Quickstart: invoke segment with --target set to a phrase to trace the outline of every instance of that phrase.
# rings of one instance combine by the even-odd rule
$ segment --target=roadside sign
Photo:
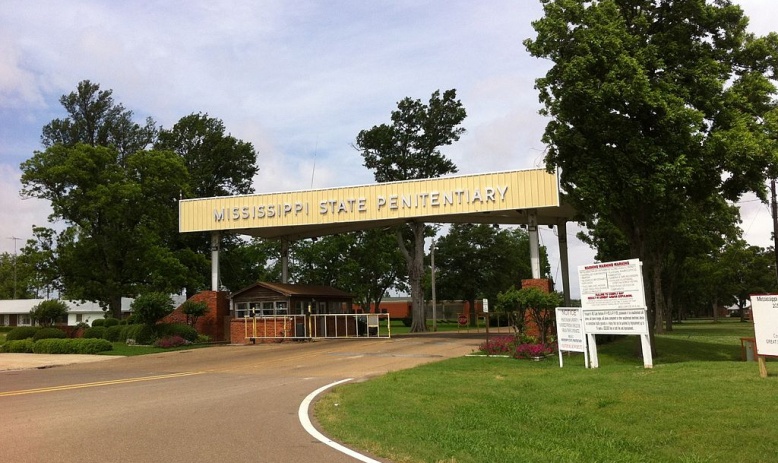
[[[583,318],[584,332],[588,338],[589,359],[593,368],[597,368],[599,363],[595,338],[595,334],[640,335],[644,366],[646,368],[653,368],[653,362],[651,349],[641,262],[637,259],[598,263],[578,267],[579,282],[581,290],[581,302]]]
[[[751,306],[756,342],[756,351],[760,355],[778,356],[778,294],[771,294],[767,295],[751,295]]]
[[[484,298],[482,301],[483,312],[486,313],[490,312],[489,311],[488,299]]]
[[[468,324],[468,317],[465,315],[464,314],[460,314],[458,317],[458,324],[463,326]]]
[[[563,351],[574,352],[583,352],[585,359],[585,366],[589,368],[589,362],[587,350],[586,335],[584,328],[582,310],[581,308],[573,307],[556,307],[556,316],[557,339],[560,367],[563,367]]]

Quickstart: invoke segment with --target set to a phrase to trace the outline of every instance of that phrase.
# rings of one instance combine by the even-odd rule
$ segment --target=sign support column
[[[528,212],[528,226],[530,250],[530,254],[532,277],[533,279],[537,279],[541,278],[540,269],[540,260],[539,243],[537,215],[537,209],[530,209]]]
[[[213,231],[211,234],[211,285],[212,291],[220,291],[220,271],[219,262],[220,240],[220,235],[219,231]]]
[[[557,224],[558,242],[558,246],[560,255],[561,273],[564,302],[565,306],[569,307],[571,302],[569,268],[569,263],[567,233],[566,221],[562,220]]]

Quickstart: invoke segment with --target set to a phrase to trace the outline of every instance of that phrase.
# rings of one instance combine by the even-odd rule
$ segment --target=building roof
[[[248,291],[258,287],[262,287],[278,293],[288,297],[310,297],[353,299],[353,295],[339,289],[330,286],[318,285],[291,284],[263,282],[259,282],[231,294],[232,299]]]
[[[30,310],[40,303],[47,299],[16,299],[14,300],[0,300],[0,314],[29,314]],[[98,303],[87,301],[62,300],[68,307],[68,313],[102,313],[104,312]],[[133,299],[127,298],[122,298],[121,305],[122,312],[129,312]]]

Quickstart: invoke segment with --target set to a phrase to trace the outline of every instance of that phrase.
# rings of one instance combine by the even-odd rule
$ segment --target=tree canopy
[[[383,124],[358,132],[355,146],[363,156],[365,167],[373,171],[376,182],[386,182],[438,177],[458,171],[455,164],[440,152],[440,147],[449,145],[458,140],[465,130],[461,125],[467,113],[453,88],[442,93],[435,91],[427,104],[407,97],[400,101],[391,115],[392,124]],[[413,222],[403,229],[396,229],[396,236],[400,251],[405,258],[413,308],[412,332],[426,331],[422,279],[424,272],[424,238],[431,234],[423,222]]]
[[[470,301],[471,310],[475,310],[475,301],[483,297],[495,302],[499,293],[506,291],[513,287],[519,287],[522,279],[531,278],[529,239],[528,233],[521,229],[498,229],[489,224],[453,224],[447,233],[438,239],[435,246],[437,295],[444,299],[460,299]],[[545,277],[549,276],[550,268],[544,246],[541,250],[541,274]],[[471,317],[471,323],[475,323],[475,312]]]
[[[642,259],[649,291],[650,318],[661,331],[664,318],[663,275],[667,259],[685,232],[679,225],[689,217],[707,218],[722,211],[713,197],[735,200],[749,189],[764,198],[765,175],[776,162],[775,141],[769,138],[764,121],[775,115],[775,57],[778,51],[778,36],[757,37],[747,32],[748,21],[740,9],[728,1],[635,0],[615,1],[543,0],[545,17],[532,23],[538,37],[524,41],[531,55],[552,60],[552,68],[536,82],[545,115],[551,117],[542,139],[548,144],[547,168],[560,168],[560,182],[566,196],[591,226],[607,222],[623,237],[630,257]]]

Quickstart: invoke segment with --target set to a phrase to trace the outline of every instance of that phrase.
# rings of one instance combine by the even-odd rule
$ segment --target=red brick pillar
[[[521,289],[535,287],[546,293],[552,292],[553,287],[551,279],[544,279],[525,279],[521,281]],[[528,309],[524,314],[525,322],[525,333],[529,336],[540,337],[540,332]]]

